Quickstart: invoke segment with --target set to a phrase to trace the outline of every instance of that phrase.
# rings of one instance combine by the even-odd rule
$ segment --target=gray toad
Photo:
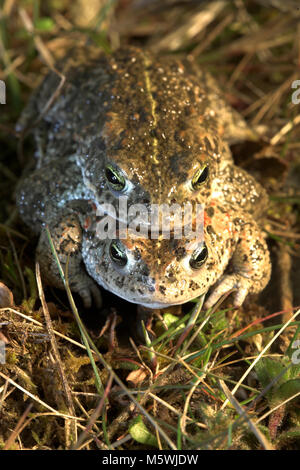
[[[87,203],[92,202],[95,209],[108,202],[116,211],[110,215],[118,217],[118,201],[120,196],[127,196],[129,205],[140,203],[149,208],[151,204],[200,203],[218,212],[215,221],[220,221],[220,213],[226,214],[236,228],[232,232],[232,249],[225,251],[224,243],[231,244],[223,233],[216,234],[220,244],[214,267],[214,274],[206,284],[206,288],[219,279],[231,259],[234,274],[226,288],[236,287],[240,291],[239,304],[250,290],[260,290],[268,280],[270,269],[269,257],[263,236],[254,219],[266,208],[267,197],[262,187],[247,173],[233,164],[228,144],[237,140],[254,137],[240,116],[226,104],[214,81],[206,71],[199,69],[190,61],[173,58],[158,58],[137,48],[120,49],[113,55],[106,55],[93,46],[75,51],[57,66],[67,78],[60,92],[55,95],[60,79],[55,73],[50,73],[36,91],[20,119],[17,128],[21,133],[38,117],[34,132],[37,144],[37,168],[19,185],[17,201],[21,216],[34,232],[41,235],[37,253],[43,270],[50,283],[63,287],[43,229],[46,223],[52,233],[62,264],[66,262],[67,254],[71,255],[69,273],[72,289],[81,295],[87,307],[93,298],[100,304],[100,299],[97,284],[103,285],[129,300],[139,303],[141,299],[132,295],[121,287],[119,291],[109,283],[111,278],[98,273],[91,256],[83,253],[83,246],[88,246],[87,252],[92,253],[98,242],[86,237]],[[205,289],[201,280],[201,290],[187,288],[177,301],[164,295],[163,304],[182,303]],[[160,246],[148,240],[146,244],[150,258],[160,257]],[[165,241],[165,256],[175,257],[172,241]],[[256,258],[256,262],[245,270],[243,262]],[[209,240],[202,240],[209,252]],[[154,266],[149,266],[149,274],[152,278]],[[135,271],[132,265],[131,278],[134,282]],[[151,307],[152,300],[143,302]],[[110,250],[110,262],[115,263]],[[258,288],[257,275],[261,280]],[[95,251],[95,259],[100,252]],[[244,261],[239,257],[242,252]]]

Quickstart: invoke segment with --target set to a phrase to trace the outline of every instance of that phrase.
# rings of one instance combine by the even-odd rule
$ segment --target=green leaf
[[[228,322],[226,318],[225,311],[223,310],[222,310],[215,312],[215,314],[210,318],[211,330],[211,335],[213,335],[223,330],[228,326]]]
[[[291,378],[295,378],[300,377],[300,364],[294,364],[289,370],[289,377]]]
[[[49,17],[45,17],[43,18],[39,18],[35,23],[35,29],[39,30],[40,31],[51,31],[55,26],[55,24],[53,20]]]
[[[289,380],[281,385],[276,391],[274,394],[276,398],[276,400],[286,400],[298,393],[300,393],[300,379],[291,379],[293,380]]]
[[[129,427],[129,433],[131,434],[132,438],[136,440],[137,442],[155,447],[158,447],[157,439],[151,434],[143,422],[142,417],[139,415],[138,417],[134,419]]]
[[[86,29],[78,28],[79,30],[88,35],[93,42],[98,46],[104,50],[104,52],[109,53],[107,54],[111,53],[111,50],[110,45],[107,39],[107,34],[103,31],[97,32]]]
[[[276,377],[280,375],[285,368],[285,364],[269,357],[265,357],[260,359],[255,368],[256,374],[257,372],[258,379],[263,388],[267,387],[272,380]],[[284,382],[289,377],[288,371],[282,375],[275,386]]]
[[[170,328],[174,323],[178,322],[178,316],[176,316],[170,313],[167,313],[163,315],[163,318],[168,328]],[[184,325],[185,324],[178,326],[174,331],[181,330]]]
[[[37,444],[42,445],[42,444],[38,435],[34,430],[31,430],[32,437],[33,437]]]

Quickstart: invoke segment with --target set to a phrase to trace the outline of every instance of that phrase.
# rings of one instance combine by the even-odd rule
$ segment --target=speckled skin
[[[232,176],[231,188],[225,195],[234,202],[239,186],[240,173],[251,183],[251,191],[247,197],[250,207],[255,208],[262,191],[253,178],[233,165],[228,143],[254,136],[241,117],[227,105],[213,79],[203,70],[199,69],[191,62],[170,58],[156,58],[138,49],[131,48],[117,51],[114,56],[106,56],[95,47],[75,50],[68,59],[57,65],[67,79],[56,100],[52,101],[61,78],[54,73],[50,73],[35,93],[16,127],[21,132],[39,116],[43,115],[34,131],[38,146],[38,167],[47,173],[50,186],[61,161],[73,155],[77,166],[82,173],[82,181],[75,194],[68,193],[68,199],[91,197],[97,205],[108,201],[118,209],[118,193],[110,190],[106,182],[104,169],[107,163],[120,167],[128,183],[125,193],[129,203],[182,204],[186,201],[206,202],[212,193],[220,190],[220,171],[229,166]],[[209,176],[203,186],[195,192],[191,187],[191,180],[198,168],[204,164],[209,164]],[[39,197],[44,196],[39,193],[26,196],[27,207],[21,203],[20,208],[23,217],[32,225],[32,206]],[[57,204],[57,197],[46,186],[47,204]],[[31,177],[38,181],[40,176],[39,172]],[[30,214],[25,214],[28,206]],[[59,202],[64,205],[65,198]],[[76,174],[79,170],[73,166]]]
[[[240,306],[248,293],[260,292],[269,280],[271,268],[269,254],[263,234],[251,216],[237,217],[235,211],[226,210],[214,200],[204,210],[204,229],[198,238],[190,240],[184,237],[180,239],[147,239],[131,235],[121,241],[127,252],[128,261],[125,267],[117,266],[110,257],[109,248],[111,240],[96,239],[93,223],[94,219],[89,217],[82,243],[82,255],[88,272],[98,284],[127,300],[149,308],[164,308],[170,305],[182,304],[207,292],[212,285],[214,287],[204,306],[211,307],[225,293],[232,289],[236,291],[234,295],[234,306]],[[189,261],[195,249],[205,243],[209,254],[204,264],[198,269],[194,269],[190,266]]]
[[[233,262],[233,277],[222,280],[217,292],[236,286],[242,300],[248,291],[258,291],[266,284],[270,270],[268,254],[262,234],[253,219],[265,209],[267,200],[264,190],[250,175],[233,164],[228,144],[234,141],[254,137],[243,120],[224,101],[213,79],[204,71],[195,67],[193,63],[172,58],[156,58],[138,49],[130,48],[118,51],[112,56],[106,56],[94,47],[77,50],[57,66],[67,79],[56,99],[51,100],[59,83],[58,75],[51,73],[36,91],[18,124],[17,129],[23,131],[40,115],[35,131],[37,145],[37,168],[19,186],[17,200],[22,218],[37,234],[41,232],[37,255],[49,283],[62,287],[60,279],[42,227],[47,223],[64,266],[69,251],[73,260],[68,270],[73,290],[80,293],[87,307],[93,299],[100,303],[96,285],[82,268],[83,264],[96,283],[102,285],[131,301],[150,306],[182,303],[208,289],[222,274],[231,258]],[[190,274],[195,283],[198,275],[198,286],[183,288],[159,289],[157,296],[133,293],[131,289],[139,284],[135,271],[131,272],[127,288],[125,280],[117,289],[113,277],[114,267],[107,262],[107,272],[102,275],[92,258],[101,259],[98,243],[85,236],[87,201],[93,201],[94,208],[107,201],[118,207],[118,196],[126,194],[129,204],[171,203],[198,202],[215,209],[214,226],[217,241],[205,240],[215,260],[208,275]],[[130,240],[132,244],[141,250],[143,263],[148,266],[150,279],[163,275],[163,268],[157,270],[149,261],[157,258],[162,266],[168,266],[176,256],[172,242],[164,240],[162,246],[156,241]],[[104,168],[109,163],[121,169],[127,181],[126,190],[120,193],[111,190],[106,181]],[[204,163],[209,166],[209,175],[202,187],[195,192],[191,186],[191,180],[196,172]],[[236,227],[232,231],[223,226],[221,213],[228,214],[228,221]],[[230,242],[220,230],[227,230],[231,235],[232,248],[226,251],[223,245]],[[240,253],[251,262],[246,276]],[[178,278],[185,275],[180,263],[175,270]],[[187,240],[181,240],[182,248],[186,249]],[[159,282],[168,285],[167,277]]]

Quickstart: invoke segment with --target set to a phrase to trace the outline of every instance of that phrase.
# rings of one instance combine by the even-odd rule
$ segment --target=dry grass
[[[0,12],[0,79],[7,83],[7,105],[0,105],[0,279],[13,293],[16,307],[0,308],[0,340],[6,344],[6,363],[0,366],[0,448],[7,449],[198,449],[300,449],[300,368],[291,362],[292,346],[300,331],[299,252],[300,106],[292,103],[292,82],[300,78],[300,12],[293,1],[278,2],[270,0],[201,2],[168,0],[164,2],[147,0],[75,2],[68,0],[27,1],[3,0]],[[33,149],[32,142],[25,140],[22,151],[15,138],[14,125],[30,93],[65,50],[91,39],[104,49],[135,43],[162,53],[188,54],[216,75],[227,98],[261,134],[259,143],[233,146],[236,162],[255,175],[270,193],[270,208],[265,224],[274,266],[271,282],[263,296],[250,298],[238,312],[232,310],[229,298],[211,312],[201,312],[201,300],[184,315],[177,317],[168,312],[154,322],[156,339],[142,347],[129,340],[122,316],[124,305],[120,307],[108,298],[106,308],[111,314],[105,324],[96,321],[90,328],[81,322],[72,296],[43,290],[43,284],[34,262],[35,240],[30,240],[15,210],[13,189]],[[111,348],[114,337],[115,323],[119,344]],[[89,11],[84,8],[87,3],[96,7]]]

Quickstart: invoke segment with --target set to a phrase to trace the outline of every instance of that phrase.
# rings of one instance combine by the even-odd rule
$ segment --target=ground
[[[300,372],[298,343],[300,327],[299,253],[300,105],[292,85],[300,76],[300,13],[297,0],[218,1],[94,0],[89,2],[64,0],[3,0],[0,18],[0,79],[6,83],[6,104],[0,104],[0,307],[0,346],[5,345],[5,359],[0,367],[0,448],[9,449],[253,449],[300,449]],[[127,324],[134,320],[133,306],[105,293],[102,315],[94,309],[85,311],[77,298],[73,299],[66,288],[66,293],[44,288],[34,258],[36,242],[19,219],[14,200],[14,188],[35,148],[30,138],[18,144],[14,129],[16,121],[31,92],[47,72],[53,60],[63,56],[67,48],[89,39],[105,50],[113,50],[121,44],[137,44],[163,54],[190,54],[217,76],[226,97],[261,134],[259,142],[238,144],[232,148],[236,163],[252,173],[266,188],[270,197],[270,207],[264,222],[272,258],[273,274],[267,289],[259,296],[249,297],[242,308],[234,311],[229,298],[209,312],[201,311],[201,298],[197,303],[185,305],[181,314],[169,310],[153,322],[155,340],[145,337],[145,345],[139,345],[128,337]]]

